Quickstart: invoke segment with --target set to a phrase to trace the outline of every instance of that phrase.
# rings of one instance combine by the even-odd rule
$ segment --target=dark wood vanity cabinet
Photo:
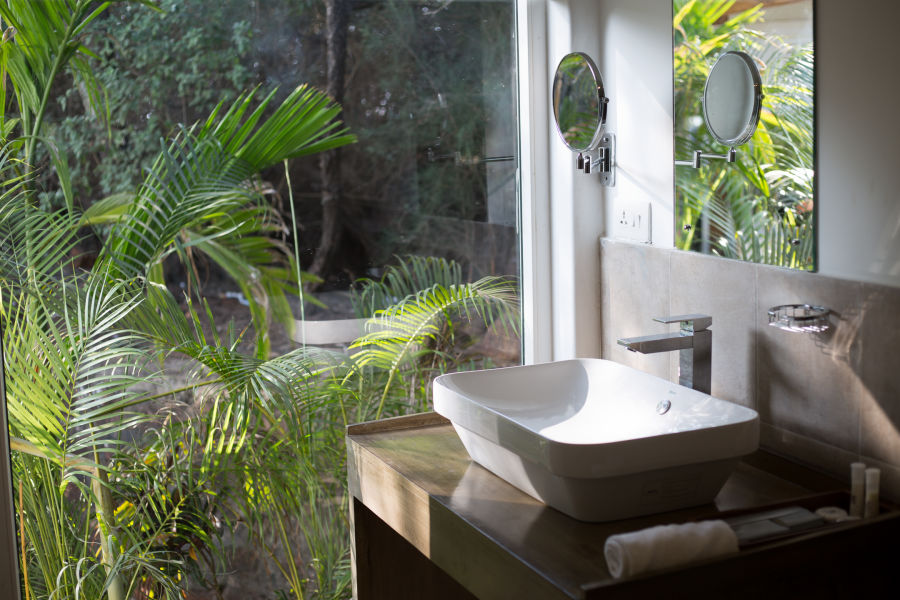
[[[430,413],[348,427],[347,448],[353,534],[354,597],[360,600],[528,599],[755,598],[861,598],[900,598],[900,513],[885,504],[882,515],[872,519],[825,526],[787,538],[743,548],[738,554],[630,579],[615,580],[609,574],[602,552],[608,535],[656,525],[722,517],[776,506],[799,505],[811,508],[846,502],[848,496],[837,481],[761,451],[741,463],[712,504],[663,514],[607,523],[581,523],[545,506],[472,462],[447,420]]]

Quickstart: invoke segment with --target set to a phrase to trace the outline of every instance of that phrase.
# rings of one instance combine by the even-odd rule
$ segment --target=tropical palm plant
[[[716,143],[703,124],[700,98],[710,64],[725,50],[743,50],[760,63],[764,94],[760,124],[750,143],[739,150],[736,164],[704,163],[699,170],[676,169],[676,246],[743,260],[807,269],[814,268],[813,213],[813,58],[811,46],[792,46],[776,36],[755,31],[753,27],[764,15],[762,4],[732,15],[733,0],[675,0],[673,26],[675,33],[675,133],[676,157],[698,148],[710,148]]]
[[[138,193],[110,199],[79,215],[69,191],[63,211],[46,213],[35,200],[34,177],[38,143],[46,142],[63,190],[70,190],[64,158],[41,133],[53,83],[68,69],[98,102],[103,97],[89,73],[90,52],[78,41],[85,29],[109,4],[80,0],[29,2],[12,0],[1,5],[3,106],[8,106],[6,81],[11,82],[18,119],[2,114],[3,151],[0,155],[0,275],[11,433],[14,437],[26,596],[64,598],[180,597],[179,576],[190,561],[184,558],[214,548],[215,514],[204,509],[203,495],[224,477],[208,465],[224,465],[222,447],[232,453],[252,431],[280,431],[285,407],[306,406],[310,387],[303,384],[322,368],[304,369],[306,350],[270,360],[265,335],[268,330],[267,298],[291,286],[293,268],[272,266],[279,245],[262,235],[274,220],[255,177],[260,169],[283,160],[352,142],[335,120],[338,108],[320,93],[301,86],[268,115],[272,95],[258,102],[251,91],[166,145]],[[204,340],[196,313],[190,324],[161,282],[161,261],[171,252],[185,256],[203,250],[241,280],[254,304],[258,339],[251,357],[237,352],[236,345]],[[175,351],[190,357],[205,369],[193,388],[218,386],[223,390],[215,409],[207,415],[202,460],[149,461],[138,428],[156,421],[135,409],[160,395],[146,390],[159,370],[152,359]],[[76,268],[72,259],[81,227],[102,221],[115,223],[95,267],[87,273]],[[140,489],[141,502],[129,502],[128,490]],[[302,578],[294,577],[296,596],[302,598]]]
[[[254,90],[241,95],[229,106],[219,105],[205,122],[187,130],[163,148],[136,194],[120,193],[91,204],[80,220],[71,224],[77,228],[113,223],[123,229],[105,249],[117,259],[115,275],[136,274],[145,260],[147,275],[156,282],[163,279],[162,261],[173,253],[184,265],[189,292],[200,293],[196,262],[204,255],[233,278],[249,301],[260,354],[268,353],[268,323],[273,315],[287,329],[293,326],[286,294],[293,292],[296,269],[289,251],[274,235],[286,231],[278,215],[264,198],[266,188],[256,174],[280,161],[332,149],[355,141],[336,119],[340,109],[323,94],[301,85],[271,112],[275,90],[259,101]],[[89,68],[93,53],[81,43],[91,23],[111,4],[92,0],[10,0],[0,4],[2,39],[0,46],[0,128],[12,156],[18,158],[18,173],[32,185],[40,151],[51,159],[70,220],[77,213],[66,157],[43,131],[54,84],[65,73],[71,74],[75,85],[84,91],[92,114],[103,120],[109,118],[103,90]],[[141,220],[150,216],[165,222],[158,239],[145,238]],[[130,0],[152,8],[150,0]],[[32,189],[31,203],[38,202]]]
[[[162,264],[167,255],[178,254],[194,274],[192,252],[204,254],[222,267],[241,288],[251,307],[259,358],[268,356],[269,315],[273,313],[287,329],[294,324],[285,294],[296,288],[290,253],[283,244],[265,234],[279,219],[263,196],[257,172],[286,160],[334,148],[355,141],[335,120],[340,110],[325,95],[302,85],[287,96],[270,117],[263,116],[274,95],[273,91],[254,107],[255,92],[242,95],[226,110],[221,104],[202,126],[188,129],[163,149],[139,190],[116,225],[101,253],[100,262],[109,265],[114,277],[141,277],[164,285]],[[193,289],[200,290],[197,278]]]
[[[88,597],[105,589],[113,598],[153,592],[156,597],[177,597],[180,576],[214,577],[221,531],[246,526],[257,543],[266,550],[300,598],[309,574],[297,570],[298,558],[280,559],[277,549],[291,548],[291,523],[300,525],[304,539],[315,549],[315,588],[340,597],[348,588],[345,470],[340,443],[344,426],[352,421],[425,407],[430,376],[452,364],[452,355],[437,342],[452,338],[453,321],[470,313],[515,327],[514,283],[490,277],[470,285],[443,281],[375,313],[378,329],[354,344],[361,351],[349,358],[319,350],[302,349],[266,361],[237,352],[237,339],[209,339],[195,309],[185,314],[167,288],[155,284],[113,287],[105,274],[67,280],[66,292],[85,296],[38,301],[42,317],[69,329],[61,333],[50,327],[51,340],[27,319],[38,309],[30,304],[29,289],[13,307],[23,312],[5,316],[13,328],[7,338],[9,394],[14,436],[33,442],[38,458],[22,455],[17,472],[31,506],[55,506],[65,516],[54,533],[40,512],[23,512],[23,525],[30,552],[32,594],[55,588],[64,597]],[[190,357],[198,367],[190,388],[210,390],[209,407],[196,418],[167,418],[161,427],[148,416],[126,410],[154,398],[133,383],[146,383],[149,358],[172,353]],[[92,555],[99,522],[108,523],[107,544],[104,572]],[[437,273],[459,273],[456,264],[432,259],[413,259],[413,264],[433,264]],[[108,473],[111,488],[78,486],[82,479],[97,480],[99,472]],[[130,425],[154,425],[146,435],[129,444]],[[393,280],[401,290],[406,284],[397,268],[376,286]],[[80,326],[101,321],[86,340]],[[76,502],[67,500],[74,492],[59,495],[59,487],[78,489]],[[56,389],[54,403],[46,407],[46,386]],[[53,545],[75,539],[88,541],[65,549]],[[69,305],[82,308],[76,319],[67,318]],[[84,511],[93,505],[101,513],[87,520]],[[70,426],[59,425],[62,412],[74,419]],[[77,557],[74,565],[68,560],[48,561],[46,557]],[[83,532],[73,538],[76,524]]]

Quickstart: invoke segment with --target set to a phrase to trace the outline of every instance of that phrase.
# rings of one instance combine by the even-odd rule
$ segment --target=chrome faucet
[[[631,351],[647,354],[679,350],[679,384],[707,394],[711,393],[711,344],[712,332],[708,329],[712,323],[712,316],[698,314],[689,314],[652,319],[662,323],[680,323],[679,332],[618,339],[618,343]]]

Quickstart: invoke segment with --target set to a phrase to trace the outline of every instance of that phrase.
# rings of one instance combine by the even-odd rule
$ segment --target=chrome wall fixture
[[[717,142],[730,147],[727,153],[713,153],[695,150],[691,160],[676,160],[675,165],[699,168],[703,159],[722,159],[729,163],[736,162],[736,147],[747,143],[754,134],[759,121],[763,96],[761,78],[755,62],[747,53],[736,51],[730,51],[722,54],[711,69],[706,81],[702,99],[704,120],[708,130]]]
[[[690,166],[694,168],[700,168],[702,159],[723,159],[730,164],[736,161],[736,149],[732,147],[727,153],[720,154],[704,152],[700,150],[696,150],[693,152],[691,160],[675,160],[675,166]]]
[[[603,184],[609,186],[613,186],[615,182],[614,161],[613,163],[615,139],[614,134],[610,133],[604,133],[600,138],[595,148],[589,153],[579,153],[576,159],[576,169],[581,170],[586,174],[599,173]]]
[[[565,145],[576,154],[576,168],[586,174],[598,174],[602,185],[611,186],[615,185],[615,135],[604,129],[609,99],[605,96],[602,78],[598,68],[588,55],[578,52],[565,55],[557,68],[552,89],[552,103],[557,130]]]
[[[808,304],[786,304],[773,307],[767,311],[768,315],[769,325],[786,331],[806,333],[822,333],[830,330],[830,323],[827,316],[832,312],[829,308],[822,306],[816,306]]]

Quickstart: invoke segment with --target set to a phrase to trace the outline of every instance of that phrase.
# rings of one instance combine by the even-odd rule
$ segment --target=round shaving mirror
[[[721,144],[732,147],[744,144],[753,136],[759,120],[762,97],[760,74],[753,59],[744,52],[730,51],[721,55],[712,68],[706,81],[703,98],[704,117],[710,134]]]
[[[602,79],[597,67],[590,57],[583,53],[570,53],[562,59],[556,71],[552,91],[553,110],[558,132],[569,149],[578,152],[592,151],[597,146],[606,117],[608,99],[605,97]]]

